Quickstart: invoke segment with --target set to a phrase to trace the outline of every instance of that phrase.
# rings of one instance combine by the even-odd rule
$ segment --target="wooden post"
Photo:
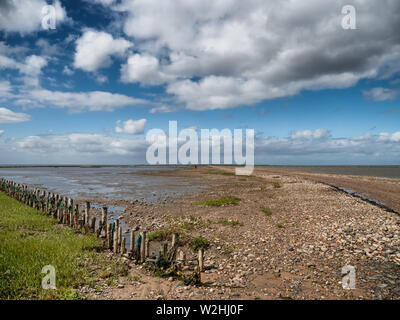
[[[177,245],[178,239],[178,235],[177,233],[173,233],[172,236],[172,245],[171,243],[172,247],[178,246]]]
[[[121,243],[121,247],[120,251],[121,255],[124,255],[126,251],[126,238],[124,237],[122,237]]]
[[[101,224],[102,226],[106,226],[107,222],[107,211],[108,211],[107,207],[103,206],[105,207],[102,207],[102,217]]]
[[[113,235],[113,252],[116,253],[118,252],[118,243],[117,234],[117,230],[114,230]]]
[[[145,253],[146,258],[150,256],[150,240],[146,240]]]
[[[168,244],[167,242],[163,242],[162,244],[161,242],[161,255],[164,260],[167,260],[168,252]]]
[[[75,205],[74,220],[74,224],[75,228],[78,228],[79,224],[79,204],[77,204]]]
[[[131,230],[130,233],[130,245],[129,252],[133,254],[135,246],[135,243],[134,230]]]
[[[106,248],[111,248],[111,223],[109,223],[108,225],[107,223],[106,236]]]
[[[186,257],[184,252],[182,251],[184,250],[180,250],[179,252],[178,259],[178,266],[181,270],[182,268],[185,264]]]
[[[144,263],[146,258],[145,253],[146,234],[146,231],[143,231],[141,234],[140,252],[140,259],[141,263]]]
[[[121,245],[122,237],[122,227],[119,226],[117,230],[117,243],[119,247]]]
[[[204,249],[199,249],[198,254],[198,260],[199,270],[200,272],[204,271]]]
[[[86,202],[85,212],[84,216],[85,226],[88,226],[89,220],[90,204],[90,202]]]
[[[92,217],[91,224],[91,229],[93,233],[95,233],[96,221],[96,217]]]
[[[168,254],[168,258],[171,262],[175,260],[178,247],[178,235],[177,233],[173,233],[172,238],[172,242],[170,252]]]

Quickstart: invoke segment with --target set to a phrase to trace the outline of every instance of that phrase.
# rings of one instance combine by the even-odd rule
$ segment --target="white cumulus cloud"
[[[400,91],[398,90],[391,89],[378,87],[379,88],[374,88],[370,90],[363,91],[363,93],[364,97],[368,100],[380,102],[385,101],[391,101],[395,100],[400,93]]]
[[[122,81],[153,85],[165,84],[167,93],[175,97],[177,102],[192,110],[222,109],[255,104],[264,100],[295,95],[304,90],[313,90],[347,88],[355,85],[361,79],[382,78],[383,72],[400,61],[400,43],[398,39],[400,1],[387,1],[384,6],[373,0],[353,0],[357,13],[357,30],[344,30],[341,25],[342,7],[349,4],[347,0],[329,1],[309,0],[276,1],[272,0],[213,0],[193,1],[123,0],[111,8],[127,14],[123,26],[125,34],[135,41],[137,54],[131,56],[121,70]]]
[[[121,78],[123,82],[136,82],[144,84],[154,85],[158,85],[168,81],[174,77],[172,77],[167,75],[161,71],[161,67],[158,59],[152,56],[144,54],[145,55],[135,54],[129,57],[126,64],[122,65],[121,70]]]
[[[137,105],[144,104],[148,101],[134,98],[124,95],[102,91],[80,92],[72,92],[52,91],[44,89],[37,89],[25,92],[22,99],[16,101],[16,103],[25,107],[29,107],[28,102],[34,106],[46,106],[60,108],[65,108],[72,112],[97,111],[113,111],[116,109],[128,106],[132,106]]]
[[[122,122],[119,120],[115,129],[115,133],[131,134],[135,135],[144,133],[145,127],[147,121],[146,119],[142,119],[136,120],[129,119],[129,120]]]
[[[93,72],[99,69],[108,67],[112,63],[111,56],[118,55],[123,55],[129,47],[133,45],[132,43],[122,38],[114,39],[112,35],[106,32],[91,30],[86,30],[82,36],[76,41],[76,51],[74,59],[74,66],[89,72]]]
[[[16,123],[29,121],[31,120],[31,116],[27,114],[23,113],[16,113],[9,109],[1,107],[0,110],[0,123]]]

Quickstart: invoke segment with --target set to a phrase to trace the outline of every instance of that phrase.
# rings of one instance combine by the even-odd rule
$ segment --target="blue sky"
[[[98,0],[46,2],[42,0],[22,1],[8,0],[0,3],[0,163],[73,163],[126,164],[145,163],[146,131],[155,128],[168,129],[169,120],[177,120],[180,128],[251,128],[257,131],[255,157],[258,164],[399,164],[400,148],[400,38],[398,34],[400,6],[397,1],[386,0],[381,3],[366,0],[348,1],[293,1],[289,2],[224,0],[183,3],[179,1],[165,1],[162,5],[152,0]],[[344,30],[342,26],[342,6],[352,4],[356,8],[357,29]],[[44,30],[42,8],[49,3],[56,9],[56,30]]]

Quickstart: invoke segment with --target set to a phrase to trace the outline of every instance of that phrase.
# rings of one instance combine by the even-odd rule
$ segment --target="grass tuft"
[[[267,216],[271,216],[272,214],[272,212],[263,206],[260,206],[260,208],[265,215]]]
[[[222,220],[218,220],[217,223],[225,226],[229,226],[234,227],[239,226],[243,226],[243,223],[237,220],[232,220],[224,219],[220,219]]]
[[[198,252],[199,249],[204,249],[204,250],[208,249],[210,245],[209,241],[201,236],[200,236],[193,239],[191,244],[190,245],[190,246],[194,252]]]
[[[229,205],[234,205],[238,204],[241,200],[240,198],[232,196],[224,196],[216,200],[210,200],[199,202],[193,203],[196,205],[216,206]]]

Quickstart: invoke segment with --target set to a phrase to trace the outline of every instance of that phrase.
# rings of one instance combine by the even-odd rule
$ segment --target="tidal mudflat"
[[[155,202],[170,197],[175,197],[188,193],[198,191],[202,185],[199,181],[194,180],[188,181],[178,176],[170,175],[166,178],[156,173],[175,170],[180,167],[152,166],[78,166],[58,167],[52,166],[48,167],[42,166],[32,166],[32,167],[20,166],[18,167],[0,167],[0,176],[13,181],[64,195],[73,198],[77,198],[99,200],[126,200],[131,201],[138,200],[148,202]]]

